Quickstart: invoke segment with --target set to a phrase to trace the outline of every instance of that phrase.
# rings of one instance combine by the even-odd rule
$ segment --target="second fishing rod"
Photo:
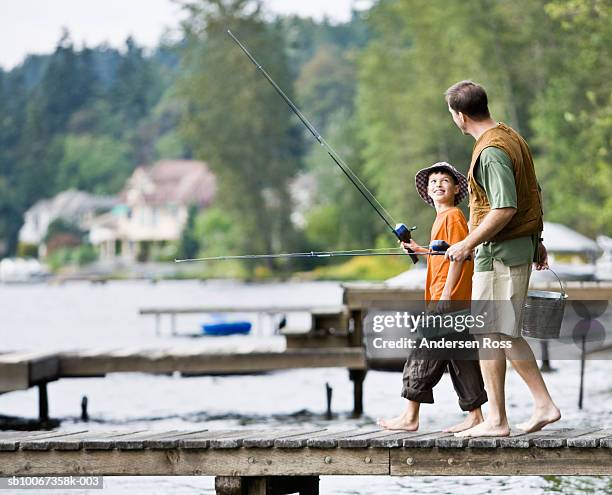
[[[265,70],[262,66],[251,54],[239,39],[228,29],[227,33],[268,81],[293,112],[300,120],[319,143],[323,146],[330,157],[359,192],[375,211],[395,237],[401,242],[410,243],[411,237],[411,233],[416,227],[408,228],[402,223],[396,223],[391,216],[358,177],[327,142],[278,85]],[[418,263],[418,258],[412,250],[407,248],[409,255],[414,263]],[[395,223],[394,227],[391,222]]]

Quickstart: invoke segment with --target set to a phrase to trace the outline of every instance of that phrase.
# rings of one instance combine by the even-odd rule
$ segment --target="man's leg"
[[[507,354],[514,368],[526,383],[534,399],[534,410],[532,416],[528,421],[518,424],[517,427],[527,433],[537,431],[549,424],[559,420],[561,416],[560,411],[554,403],[549,393],[532,351],[530,347],[523,337],[512,339],[512,350]]]
[[[387,420],[380,418],[377,420],[377,424],[385,429],[398,430],[417,431],[419,424],[419,415],[420,403],[433,403],[433,388],[440,380],[448,361],[413,359],[408,359],[405,364],[403,374],[403,386],[401,395],[407,400],[406,408],[402,414]]]
[[[470,429],[454,434],[459,437],[490,436],[509,436],[510,430],[506,414],[505,399],[506,356],[503,350],[498,350],[487,354],[487,359],[480,360],[480,366],[489,403],[489,410],[487,416],[483,422]],[[483,336],[479,339],[481,343],[483,338],[489,338],[492,340],[499,340],[502,336],[499,334],[489,334]]]

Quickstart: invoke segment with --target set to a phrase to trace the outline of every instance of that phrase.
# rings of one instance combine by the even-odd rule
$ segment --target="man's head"
[[[445,95],[449,110],[455,123],[464,134],[468,134],[469,121],[480,122],[491,118],[488,107],[488,99],[485,89],[480,85],[468,80],[456,83],[446,90]]]

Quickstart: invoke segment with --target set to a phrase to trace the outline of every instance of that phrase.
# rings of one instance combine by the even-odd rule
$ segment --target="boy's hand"
[[[410,249],[414,252],[419,252],[423,250],[423,248],[417,244],[414,240],[415,239],[410,239],[410,243],[400,242],[402,248],[406,254],[410,254],[409,253],[408,249]]]
[[[459,242],[458,242],[449,247],[445,254],[445,258],[451,261],[456,261],[458,262],[463,261],[471,257],[473,258],[473,250],[464,240]]]
[[[450,309],[451,303],[451,299],[450,294],[443,292],[436,306],[435,312],[438,313],[443,313],[447,312],[448,309]]]

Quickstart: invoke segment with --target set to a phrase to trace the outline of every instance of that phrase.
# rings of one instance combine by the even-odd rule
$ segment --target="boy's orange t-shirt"
[[[461,241],[468,236],[468,226],[465,217],[459,208],[453,207],[437,215],[431,230],[431,240],[443,240],[451,245]],[[450,265],[450,261],[443,256],[428,256],[426,285],[425,290],[425,298],[427,302],[440,299],[445,285]],[[451,293],[451,300],[466,301],[471,300],[472,278],[474,267],[474,260],[467,260],[463,262],[461,274]]]

